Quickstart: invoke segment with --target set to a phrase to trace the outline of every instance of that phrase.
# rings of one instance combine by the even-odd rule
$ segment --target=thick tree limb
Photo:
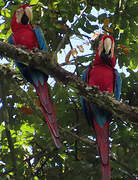
[[[22,49],[20,47],[16,47],[13,45],[8,44],[3,42],[0,42],[0,55],[3,57],[8,57],[20,62],[24,63],[24,64],[32,66],[39,70],[52,76],[60,81],[64,84],[74,89],[78,92],[80,96],[82,96],[91,102],[98,105],[100,107],[104,109],[113,115],[114,119],[115,118],[121,119],[125,121],[128,120],[134,123],[138,124],[138,108],[136,107],[131,107],[126,104],[117,101],[113,98],[110,96],[103,93],[99,93],[97,89],[88,85],[82,81],[82,80],[71,73],[62,68],[58,65],[52,64],[51,62],[52,56],[51,56],[47,53],[40,51],[34,52]]]

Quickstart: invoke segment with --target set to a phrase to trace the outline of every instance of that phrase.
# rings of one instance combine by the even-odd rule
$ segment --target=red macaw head
[[[32,21],[33,15],[32,10],[30,6],[31,5],[23,5],[19,7],[15,12],[13,16],[12,22],[11,23],[11,27],[13,32],[18,28],[23,25],[27,25]]]
[[[24,6],[20,6],[16,11],[16,15],[15,13],[16,18],[16,22],[18,23],[22,23],[22,24],[26,25],[30,22],[32,21],[33,16],[32,11],[29,5],[22,5]]]
[[[99,45],[96,56],[95,61],[96,61],[95,64],[102,64],[104,63],[113,67],[115,66],[115,62],[114,49],[114,38],[112,36],[108,35],[104,35],[99,43]]]
[[[105,58],[108,58],[113,57],[114,53],[114,38],[112,36],[108,35],[104,35],[101,40],[99,44],[99,56],[105,56]]]

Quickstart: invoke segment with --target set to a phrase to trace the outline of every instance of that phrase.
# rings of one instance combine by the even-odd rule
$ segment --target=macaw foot
[[[38,48],[33,48],[33,52],[36,53],[40,51]]]
[[[105,96],[109,95],[109,91],[102,91],[104,95],[107,95]]]
[[[17,45],[17,47],[23,49],[24,50],[28,50],[26,46],[22,45]]]
[[[99,90],[99,86],[94,85],[93,87],[98,90]]]

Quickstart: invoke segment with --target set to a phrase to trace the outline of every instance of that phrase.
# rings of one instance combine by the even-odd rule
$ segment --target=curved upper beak
[[[16,21],[19,23],[21,23],[21,20],[23,16],[23,15],[25,11],[27,18],[28,16],[30,23],[32,21],[33,17],[32,9],[30,7],[26,7],[25,10],[22,8],[17,9],[16,12]]]
[[[112,40],[110,38],[106,38],[104,41],[104,45],[105,53],[108,54],[109,54],[110,51],[112,47]]]
[[[25,10],[25,12],[28,17],[30,22],[32,21],[33,17],[32,9],[30,7],[26,7]]]

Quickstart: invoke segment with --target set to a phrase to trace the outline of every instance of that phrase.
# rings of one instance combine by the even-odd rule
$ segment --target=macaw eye
[[[16,14],[19,15],[23,13],[23,8],[18,9],[16,10]]]

